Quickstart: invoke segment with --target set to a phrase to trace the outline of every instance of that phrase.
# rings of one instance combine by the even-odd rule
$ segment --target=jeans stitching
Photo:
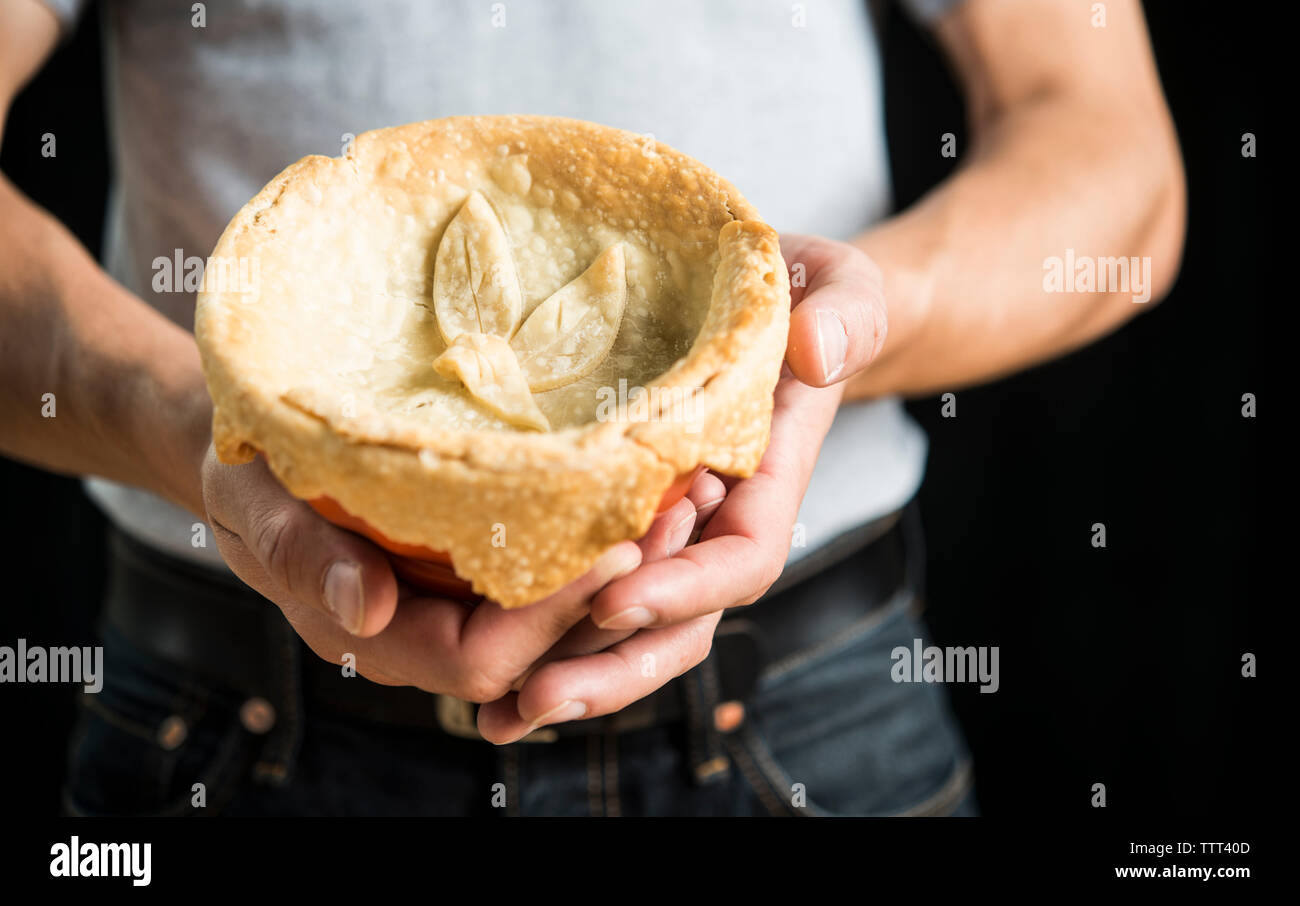
[[[913,817],[940,816],[950,813],[972,787],[973,771],[969,758],[962,758],[955,765],[939,789],[919,802],[900,811],[885,813],[877,817]],[[755,758],[768,781],[775,785],[774,777],[788,788],[793,781],[779,763],[764,739],[750,728],[745,728],[745,740],[750,746],[750,754]],[[793,814],[824,816],[835,814],[810,799],[805,809],[790,808]]]
[[[738,742],[734,736],[728,736],[723,739],[751,789],[758,797],[760,802],[773,817],[789,817],[791,813],[785,808],[783,802],[776,797],[770,784],[755,764],[743,745]]]
[[[779,764],[764,741],[751,726],[747,726],[743,733],[742,743],[748,752],[773,788],[788,791],[792,788],[794,781]],[[810,801],[805,807],[796,807],[791,803],[785,806],[789,814],[799,816],[824,816],[829,814]]]
[[[238,777],[241,747],[240,743],[245,734],[236,724],[228,729],[216,751],[196,781],[204,784],[205,790],[215,796],[209,806],[214,814],[231,801],[237,790],[237,785],[230,782]],[[191,789],[158,808],[141,814],[140,817],[165,817],[192,814],[195,810],[192,804],[193,793]],[[69,785],[65,787],[62,798],[65,810],[71,815],[84,817],[92,814],[79,805]]]
[[[183,749],[167,750],[158,740],[158,727],[123,714],[95,696],[82,695],[83,707],[110,726],[145,742],[159,755],[156,794],[162,799],[175,781]],[[234,720],[228,722],[215,750],[201,767],[195,781],[202,782],[215,797],[208,807],[217,810],[235,795],[244,731]],[[188,728],[193,728],[210,712],[214,691],[189,674],[171,678],[156,674],[154,668],[146,668],[144,672],[151,687],[165,689],[165,702],[160,709],[185,721]],[[160,816],[184,815],[192,811],[192,790],[171,798],[161,807],[144,814]],[[70,814],[81,815],[89,814],[73,798],[73,777],[69,777],[63,795],[64,807]],[[181,746],[192,744],[188,738]],[[156,709],[159,701],[150,704]]]
[[[198,716],[190,717],[190,710],[187,703],[192,700],[198,702],[198,695],[191,696],[191,689],[198,693],[198,689],[189,676],[185,676],[171,692],[167,708],[169,715],[187,715],[181,719],[186,722],[187,729],[197,723]],[[163,754],[160,760],[157,795],[161,798],[174,782],[176,769],[179,765],[178,751],[165,749],[159,744]],[[154,741],[157,746],[157,731],[155,730]]]
[[[270,647],[275,649],[269,658],[271,689],[266,690],[272,697],[277,710],[276,723],[261,749],[255,770],[260,778],[280,787],[289,782],[300,744],[301,671],[297,637],[286,624],[276,627]]]
[[[829,638],[767,666],[760,674],[760,682],[770,682],[785,676],[814,660],[832,653],[856,640],[905,608],[913,596],[911,590],[905,588],[894,595],[882,606],[865,615],[855,622]]]
[[[724,753],[719,734],[715,725],[713,713],[719,703],[721,695],[717,667],[718,662],[717,657],[711,654],[698,668],[703,692],[704,713],[701,717],[707,756],[710,761],[723,757]]]
[[[247,758],[240,758],[240,751],[248,751],[244,743],[247,737],[243,727],[237,724],[230,727],[211,763],[205,767],[202,781],[206,790],[213,794],[212,799],[208,804],[212,814],[217,814],[237,796],[240,786],[239,780],[245,769],[241,764],[247,765]],[[182,801],[174,807],[174,814],[184,813],[187,803],[193,797],[182,797]]]
[[[942,787],[931,796],[915,806],[895,814],[899,817],[936,817],[949,815],[964,798],[972,787],[973,774],[971,761],[964,757],[958,763]]]
[[[100,702],[94,697],[87,693],[83,699],[83,707],[93,712],[111,725],[132,735],[151,743],[157,744],[157,730],[141,722],[124,716]]]

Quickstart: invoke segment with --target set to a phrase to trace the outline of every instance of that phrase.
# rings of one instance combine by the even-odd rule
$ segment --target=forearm
[[[850,384],[849,398],[944,391],[990,379],[1065,353],[1108,332],[1159,299],[1175,279],[1181,252],[1185,204],[1181,164],[1171,123],[1159,95],[1118,104],[1110,97],[1047,88],[1000,107],[977,111],[976,145],[963,168],[914,207],[855,240],[882,268],[889,334],[878,359]],[[1122,291],[1063,292],[1044,289],[1045,264],[1068,256],[1150,260],[1150,271],[1137,270]],[[1134,286],[1133,277],[1149,277],[1149,285]],[[1150,292],[1147,306],[1133,300]]]
[[[58,472],[99,475],[146,488],[202,514],[199,468],[210,430],[210,408],[193,339],[108,277],[64,227],[39,209],[0,175],[0,392],[0,453]]]

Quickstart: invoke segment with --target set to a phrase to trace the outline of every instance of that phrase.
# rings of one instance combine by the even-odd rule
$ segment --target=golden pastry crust
[[[307,157],[284,170],[236,215],[218,242],[212,258],[256,261],[257,286],[218,287],[199,293],[195,329],[214,406],[213,441],[221,461],[240,464],[260,452],[286,488],[303,499],[327,495],[393,540],[446,552],[475,590],[509,607],[532,603],[578,577],[612,544],[644,534],[669,483],[699,464],[736,476],[752,475],[768,442],[772,400],[788,330],[789,288],[777,236],[730,184],[696,161],[642,136],[575,120],[512,116],[451,118],[365,133],[344,158]],[[522,317],[584,270],[612,243],[621,243],[627,259],[628,307],[609,358],[590,375],[566,387],[534,395],[556,430],[546,434],[514,429],[484,411],[433,371],[432,361],[446,347],[428,310],[435,253],[444,229],[472,191],[480,191],[495,210],[509,238],[524,297]],[[645,389],[640,405],[594,406],[593,395],[607,402],[620,379]]]

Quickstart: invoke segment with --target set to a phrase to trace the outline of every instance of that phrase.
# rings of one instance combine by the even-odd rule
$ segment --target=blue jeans
[[[926,635],[911,610],[916,596],[905,590],[833,638],[766,668],[740,728],[721,737],[722,755],[705,777],[700,772],[699,735],[687,721],[625,733],[606,733],[501,747],[423,729],[324,715],[288,695],[272,734],[253,733],[241,715],[242,697],[137,649],[111,627],[105,634],[105,683],[99,695],[88,695],[72,743],[65,806],[69,814],[172,815],[967,815],[975,813],[969,758],[940,686],[892,682],[890,652]],[[314,657],[301,644],[295,657]]]

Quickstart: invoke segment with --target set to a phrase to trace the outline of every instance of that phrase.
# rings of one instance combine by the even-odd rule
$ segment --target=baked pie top
[[[474,589],[509,606],[534,601],[580,575],[608,545],[645,532],[659,497],[675,476],[702,464],[737,476],[752,473],[767,443],[773,390],[783,354],[789,307],[788,285],[776,235],[730,185],[699,163],[645,137],[579,121],[542,117],[458,117],[362,134],[343,158],[307,157],[286,169],[238,213],[219,241],[213,260],[250,258],[257,284],[200,292],[195,329],[214,403],[214,445],[224,462],[246,462],[259,451],[291,492],[306,498],[328,495],[391,539],[447,552]]]

